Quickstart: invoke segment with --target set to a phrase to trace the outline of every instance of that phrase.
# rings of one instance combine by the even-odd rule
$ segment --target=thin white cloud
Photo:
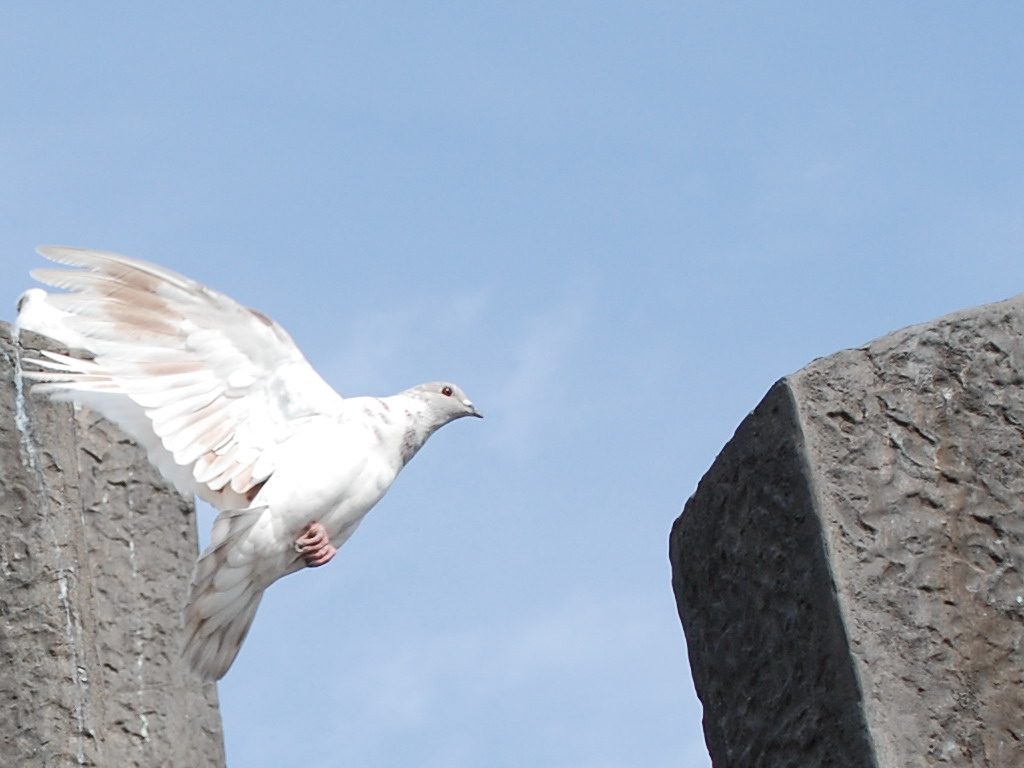
[[[454,695],[483,705],[494,700],[514,700],[525,691],[558,687],[557,680],[576,680],[593,676],[593,670],[617,663],[624,657],[638,659],[638,650],[648,646],[660,627],[646,623],[644,614],[637,607],[599,599],[594,596],[580,596],[563,603],[547,613],[527,617],[515,624],[505,624],[429,636],[417,635],[414,641],[378,664],[366,667],[358,685],[364,692],[358,697],[367,706],[367,717],[387,723],[398,730],[425,725]]]
[[[490,433],[501,448],[522,458],[530,454],[540,425],[560,411],[568,398],[567,374],[572,366],[572,351],[583,335],[588,319],[588,301],[574,297],[558,305],[536,312],[526,320],[518,338],[510,347],[509,355],[513,365],[489,396],[496,403],[487,407],[500,415],[497,419],[497,428]]]
[[[487,290],[478,291],[447,297],[439,301],[419,302],[396,309],[383,310],[361,315],[348,324],[340,338],[340,354],[323,368],[323,375],[345,395],[368,394],[388,394],[396,386],[413,386],[421,380],[407,381],[410,366],[408,360],[421,352],[425,344],[436,343],[453,336],[452,329],[470,329],[477,325],[489,302]]]

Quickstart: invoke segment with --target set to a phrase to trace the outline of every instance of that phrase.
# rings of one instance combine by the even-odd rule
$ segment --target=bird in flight
[[[67,353],[40,350],[25,373],[35,390],[58,400],[76,400],[116,423],[144,447],[152,464],[183,494],[194,494],[219,510],[208,547],[198,558],[184,612],[183,657],[201,680],[221,679],[233,662],[250,627],[264,590],[279,578],[301,569],[326,565],[391,485],[400,471],[438,428],[461,417],[481,415],[458,385],[445,382],[427,382],[389,397],[341,397],[317,374],[285,330],[270,318],[186,277],[153,264],[112,253],[65,247],[40,247],[41,256],[74,269],[33,269],[34,278],[65,293],[28,290],[19,303],[18,327],[43,333],[70,347]]]

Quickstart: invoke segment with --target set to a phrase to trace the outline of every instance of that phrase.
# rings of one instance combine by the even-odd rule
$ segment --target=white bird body
[[[199,557],[185,614],[184,658],[204,680],[222,677],[240,649],[264,590],[279,578],[304,567],[326,563],[388,489],[400,471],[435,430],[456,418],[480,415],[457,386],[440,382],[421,385],[389,397],[342,398],[318,376],[281,326],[225,296],[163,268],[115,254],[54,247],[39,249],[45,257],[85,270],[36,270],[35,278],[73,293],[32,295],[19,326],[45,333],[59,331],[58,341],[80,347],[83,354],[42,351],[26,375],[37,382],[34,388],[58,399],[82,401],[122,427],[146,449],[151,462],[183,493],[194,493],[222,511],[213,525],[210,547]]]

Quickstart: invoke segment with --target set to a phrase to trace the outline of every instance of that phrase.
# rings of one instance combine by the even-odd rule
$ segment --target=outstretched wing
[[[52,261],[83,269],[37,269],[31,273],[38,281],[70,292],[45,296],[48,303],[62,315],[64,325],[85,341],[83,350],[64,354],[43,351],[33,362],[42,370],[25,373],[37,382],[36,388],[59,398],[80,400],[114,421],[145,445],[153,462],[168,479],[223,509],[248,501],[275,469],[279,447],[303,421],[336,411],[342,398],[316,373],[283,328],[269,318],[183,276],[149,263],[111,253],[63,247],[40,247],[38,252]]]

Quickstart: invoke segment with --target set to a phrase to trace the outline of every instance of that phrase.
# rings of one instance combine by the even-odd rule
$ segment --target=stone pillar
[[[29,396],[18,369],[19,348],[7,324],[0,324],[0,567],[4,581],[0,599],[0,766],[169,766],[224,766],[224,754],[215,685],[202,685],[187,673],[178,653],[180,616],[197,550],[194,507],[179,496],[148,463],[143,453],[120,431],[91,412]],[[26,332],[25,346],[47,345],[44,338]]]
[[[673,527],[670,542],[673,583],[697,691],[704,705],[704,733],[715,767],[841,766],[1017,768],[1024,764],[1024,341],[1023,297],[947,316],[815,362],[776,384],[725,446]]]

